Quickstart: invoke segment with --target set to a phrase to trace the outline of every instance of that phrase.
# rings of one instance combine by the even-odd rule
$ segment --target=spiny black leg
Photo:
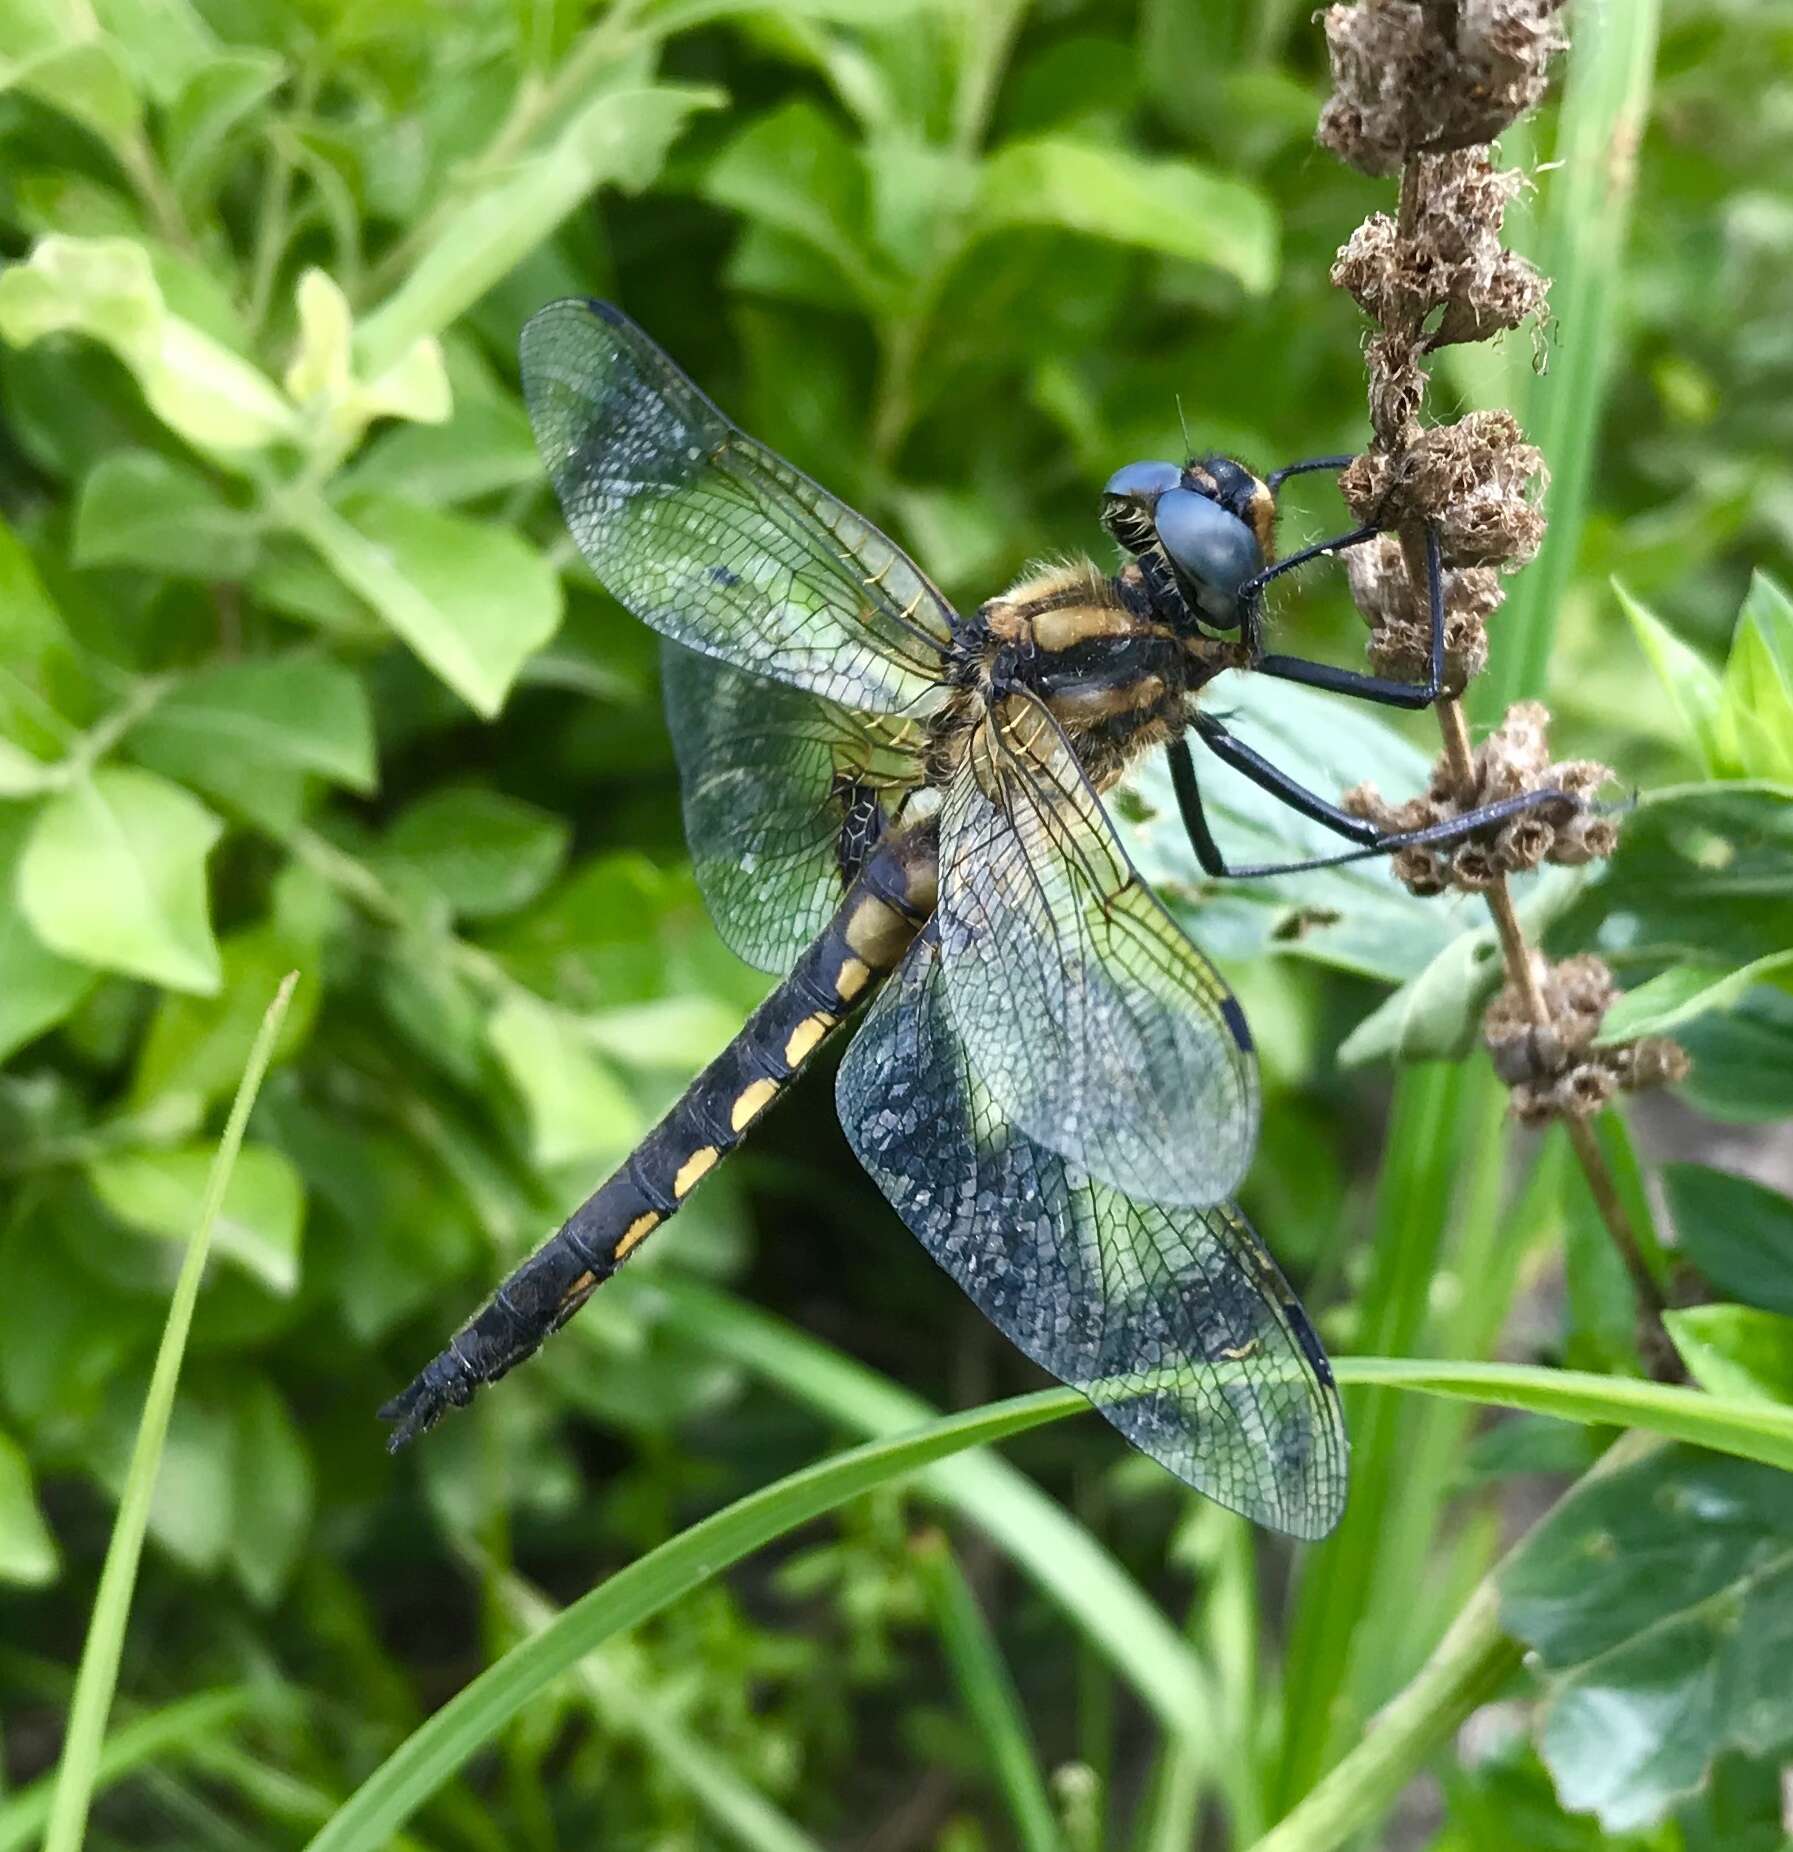
[[[1353,455],[1320,457],[1293,463],[1275,471],[1266,479],[1266,485],[1274,495],[1282,482],[1294,476],[1321,471],[1341,472],[1357,459]]]
[[[1204,872],[1211,877],[1224,879],[1230,872],[1207,823],[1198,782],[1186,738],[1179,737],[1167,749],[1173,785],[1181,818],[1198,862]]]
[[[1428,611],[1428,679],[1422,685],[1361,673],[1293,656],[1270,655],[1258,658],[1254,669],[1277,678],[1386,705],[1416,711],[1435,703],[1444,688],[1445,619],[1442,562],[1436,529],[1425,526]],[[1283,564],[1296,563],[1302,556],[1298,554]],[[1381,530],[1365,530],[1361,537]]]
[[[1580,808],[1579,801],[1555,787],[1526,792],[1414,830],[1387,832],[1319,797],[1230,733],[1214,718],[1197,714],[1193,722],[1196,735],[1218,757],[1285,805],[1362,847],[1338,855],[1271,864],[1227,866],[1208,828],[1185,739],[1169,748],[1173,783],[1185,825],[1203,872],[1220,878],[1255,879],[1338,866],[1380,856],[1411,846],[1447,845],[1526,812],[1552,804]]]

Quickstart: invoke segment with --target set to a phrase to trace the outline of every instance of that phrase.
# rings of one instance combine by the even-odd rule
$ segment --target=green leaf
[[[1766,985],[1749,992],[1729,1014],[1699,1017],[1678,1032],[1677,1038],[1693,1060],[1693,1072],[1680,1088],[1681,1096],[1702,1113],[1725,1122],[1764,1125],[1793,1115],[1793,994]]]
[[[35,1496],[29,1459],[23,1449],[9,1436],[0,1431],[0,1582],[36,1587],[53,1582],[61,1571],[55,1540],[44,1521]]]
[[[1663,1035],[1708,1012],[1729,1010],[1759,983],[1778,982],[1786,987],[1786,975],[1793,967],[1792,951],[1767,956],[1730,971],[1697,964],[1675,966],[1618,998],[1602,1022],[1596,1043],[1608,1045],[1647,1035]]]
[[[1278,268],[1278,223],[1274,207],[1259,188],[1185,160],[1153,160],[1104,144],[1052,137],[1007,143],[985,163],[979,210],[982,226],[1048,225],[1211,266],[1232,276],[1248,293],[1263,294],[1274,285]]]
[[[173,1095],[187,1095],[204,1107],[229,1094],[258,1032],[261,1016],[257,1000],[269,994],[287,973],[297,970],[300,975],[271,1060],[276,1064],[291,1058],[308,1039],[319,1005],[318,948],[270,921],[236,934],[220,942],[222,982],[215,997],[203,998],[171,994],[162,997],[138,1051],[130,1097],[134,1110]]]
[[[597,186],[611,184],[637,192],[657,177],[669,151],[695,112],[720,106],[723,94],[711,88],[664,85],[602,93],[581,107],[542,152],[506,166],[480,190],[446,214],[400,287],[359,327],[355,342],[360,371],[369,378],[383,374],[420,337],[437,335],[531,253]]]
[[[1679,714],[1692,749],[1702,769],[1710,778],[1723,775],[1718,731],[1724,691],[1720,676],[1699,654],[1683,643],[1616,579],[1611,583],[1639,644]]]
[[[1540,1747],[1565,1808],[1593,1812],[1614,1833],[1650,1826],[1705,1782],[1715,1757],[1731,1749],[1767,1755],[1793,1739],[1793,1691],[1784,1672],[1793,1639],[1793,1477],[1759,1465],[1672,1446],[1622,1469],[1595,1473],[1530,1535],[1499,1575],[1503,1623],[1538,1654],[1547,1691]]]
[[[1793,1403],[1793,1317],[1741,1305],[1713,1303],[1665,1312],[1663,1320],[1694,1381],[1715,1395],[1746,1399],[1753,1396],[1781,1404]]]
[[[20,348],[51,334],[79,332],[109,347],[134,374],[151,410],[169,427],[197,447],[222,453],[259,449],[298,432],[295,412],[264,374],[200,328],[167,310],[146,250],[131,240],[52,237],[41,239],[27,263],[13,265],[0,275],[0,338]]]
[[[755,120],[730,142],[706,172],[702,189],[708,198],[823,259],[851,288],[862,305],[875,306],[884,300],[891,285],[878,271],[869,254],[868,198],[862,156],[831,116],[810,101],[793,101]]]
[[[493,1014],[486,1026],[490,1043],[529,1112],[533,1161],[546,1170],[624,1151],[642,1129],[641,1118],[629,1095],[607,1066],[588,1052],[574,1028],[561,1013],[518,994],[507,999]]]
[[[1648,976],[1669,965],[1685,963],[1728,970],[1787,950],[1785,922],[1793,905],[1793,786],[1762,782],[1729,782],[1669,787],[1646,793],[1624,819],[1619,845],[1597,886],[1590,887],[1560,926],[1564,942],[1597,949],[1623,978]]]
[[[252,568],[259,548],[254,517],[228,504],[205,475],[148,451],[124,451],[104,457],[84,480],[75,509],[73,555],[76,566],[133,565],[209,582],[246,577]]]
[[[1793,1316],[1793,1199],[1749,1178],[1690,1163],[1666,1164],[1662,1176],[1679,1248],[1710,1283],[1726,1296],[1772,1312]]]
[[[317,420],[330,437],[329,455],[339,454],[355,444],[369,423],[382,415],[436,424],[447,420],[453,403],[439,343],[433,335],[421,335],[393,356],[375,377],[358,379],[351,368],[352,310],[343,289],[325,272],[313,266],[302,275],[296,291],[300,341],[282,382],[291,398]]]
[[[20,906],[35,933],[50,948],[87,964],[150,980],[175,989],[211,994],[219,983],[219,959],[208,916],[205,862],[223,827],[215,816],[180,787],[141,769],[103,766],[49,801],[39,814],[23,854],[17,888]]]
[[[450,787],[432,793],[403,811],[385,835],[378,858],[382,866],[399,868],[429,884],[459,916],[484,919],[516,910],[539,896],[562,869],[571,835],[564,820],[523,801],[477,787]]]
[[[132,752],[162,771],[225,792],[266,768],[311,774],[360,792],[372,792],[376,783],[375,740],[372,710],[363,681],[355,671],[320,655],[299,654],[218,664],[180,679],[134,726],[128,739]]]
[[[213,54],[190,71],[165,115],[163,137],[171,179],[186,206],[193,208],[212,196],[217,178],[237,152],[234,133],[286,78],[285,61],[267,50],[243,48]]]
[[[82,680],[71,638],[60,614],[46,592],[29,552],[10,526],[0,520],[0,736],[37,760],[52,759],[68,748],[76,730],[69,722],[67,697],[81,689]]]
[[[282,1152],[268,1145],[244,1144],[215,1215],[216,1248],[276,1295],[290,1295],[299,1284],[304,1192],[297,1173]],[[212,1154],[205,1146],[193,1146],[174,1150],[129,1152],[90,1160],[85,1173],[106,1207],[128,1225],[164,1239],[183,1240],[188,1236],[206,1191]]]
[[[214,56],[218,44],[210,28],[188,0],[92,0],[93,12],[102,28],[118,42],[146,92],[159,103],[168,104],[179,93],[183,85]]]
[[[388,497],[366,497],[342,515],[319,502],[294,506],[294,526],[347,585],[365,599],[439,677],[483,717],[495,717],[525,660],[554,634],[563,611],[559,580],[544,558],[509,530]]]
[[[110,39],[98,36],[45,48],[20,59],[0,58],[0,91],[16,87],[70,117],[115,150],[127,145],[140,128],[141,113],[120,46]]]
[[[229,1559],[241,1584],[257,1604],[267,1608],[279,1597],[308,1544],[316,1488],[309,1450],[279,1394],[267,1381],[257,1378],[236,1399],[234,1518],[228,1545]]]
[[[1771,577],[1759,570],[1753,577],[1733,639],[1723,685],[1724,702],[1717,719],[1719,746],[1724,759],[1745,777],[1793,781],[1793,603]]]
[[[80,1852],[93,1793],[100,1776],[106,1723],[114,1692],[149,1513],[160,1472],[181,1365],[203,1274],[213,1227],[289,996],[285,987],[273,998],[236,1095],[182,1262],[154,1366],[100,1578],[71,1701],[43,1852]]]
[[[1490,924],[1461,932],[1424,970],[1401,986],[1351,1032],[1337,1052],[1341,1067],[1362,1066],[1381,1059],[1402,1062],[1461,1058],[1475,1042],[1484,1005],[1502,980],[1504,971],[1496,929]],[[1528,939],[1536,942],[1554,921],[1572,905],[1587,880],[1585,870],[1553,867],[1542,870],[1523,893],[1516,909]]]
[[[14,904],[22,855],[32,820],[28,812],[10,805],[0,807],[0,1061],[67,1017],[98,981],[89,966],[62,957],[46,947],[29,926],[22,908]]]

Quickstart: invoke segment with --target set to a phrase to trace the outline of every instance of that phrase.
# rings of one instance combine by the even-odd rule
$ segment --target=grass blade
[[[1549,373],[1529,378],[1515,406],[1552,473],[1546,541],[1536,561],[1518,577],[1499,621],[1499,646],[1470,694],[1473,719],[1496,721],[1512,701],[1544,694],[1557,620],[1578,554],[1624,294],[1621,283],[1639,143],[1650,102],[1660,0],[1604,0],[1574,9],[1573,40],[1545,221],[1535,260],[1552,282],[1550,312],[1561,335]]]
[[[1210,1680],[1194,1650],[1097,1538],[1009,1463],[989,1453],[947,1459],[919,1476],[916,1489],[973,1522],[1045,1591],[1156,1712],[1164,1727],[1201,1748],[1214,1740],[1215,1715]],[[935,1418],[938,1411],[908,1391],[787,1323],[727,1294],[665,1274],[619,1278],[606,1291],[638,1290],[660,1299],[672,1323],[707,1351],[732,1358],[833,1421],[869,1437],[901,1434]]]
[[[430,1717],[367,1779],[309,1845],[309,1852],[376,1852],[424,1800],[546,1686],[611,1636],[653,1615],[766,1543],[868,1491],[965,1448],[992,1443],[1088,1406],[1075,1392],[1056,1389],[938,1420],[906,1436],[873,1441],[793,1474],[709,1516],[622,1570],[566,1608],[556,1620],[509,1652]]]
[[[1026,1852],[1066,1852],[1020,1701],[981,1608],[945,1537],[936,1532],[918,1539],[913,1552],[920,1579],[968,1715],[982,1737],[989,1766],[1008,1803],[1017,1843]]]
[[[98,1587],[78,1672],[45,1840],[45,1852],[80,1852],[93,1791],[100,1772],[103,1739],[114,1692],[150,1507],[187,1339],[219,1208],[297,979],[297,972],[283,980],[264,1017],[230,1111],[205,1190],[199,1221],[187,1248],[175,1286]]]

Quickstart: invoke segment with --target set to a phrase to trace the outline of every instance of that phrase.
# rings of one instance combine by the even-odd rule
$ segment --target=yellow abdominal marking
[[[674,1196],[682,1199],[717,1162],[719,1154],[715,1146],[703,1146],[692,1153],[676,1174],[673,1181]]]
[[[1217,1354],[1220,1359],[1230,1361],[1243,1361],[1255,1354],[1259,1347],[1256,1338],[1236,1347],[1222,1348]]]
[[[659,1226],[661,1218],[657,1213],[650,1211],[639,1216],[632,1221],[615,1249],[615,1259],[620,1260],[630,1252],[633,1247]]]
[[[750,1083],[735,1100],[730,1113],[731,1128],[737,1132],[742,1131],[770,1102],[777,1095],[778,1083],[770,1078],[761,1078]]]
[[[794,1067],[802,1063],[822,1041],[834,1025],[835,1019],[825,1012],[818,1012],[803,1019],[791,1033],[784,1050],[784,1058],[787,1064]]]
[[[863,959],[849,956],[843,963],[836,978],[836,991],[843,1000],[851,1000],[863,989],[871,974],[871,968]]]
[[[597,1276],[590,1270],[586,1270],[571,1283],[563,1294],[559,1305],[564,1306],[587,1295],[597,1285]]]

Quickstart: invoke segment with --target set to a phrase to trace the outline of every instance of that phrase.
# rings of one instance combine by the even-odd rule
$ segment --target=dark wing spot
[[[1221,1014],[1240,1049],[1250,1053],[1255,1046],[1243,1012],[1236,998],[1229,994],[1222,999],[1220,1006]]]
[[[741,583],[740,576],[724,565],[718,564],[709,569],[708,578],[713,584],[726,588],[733,588]]]

